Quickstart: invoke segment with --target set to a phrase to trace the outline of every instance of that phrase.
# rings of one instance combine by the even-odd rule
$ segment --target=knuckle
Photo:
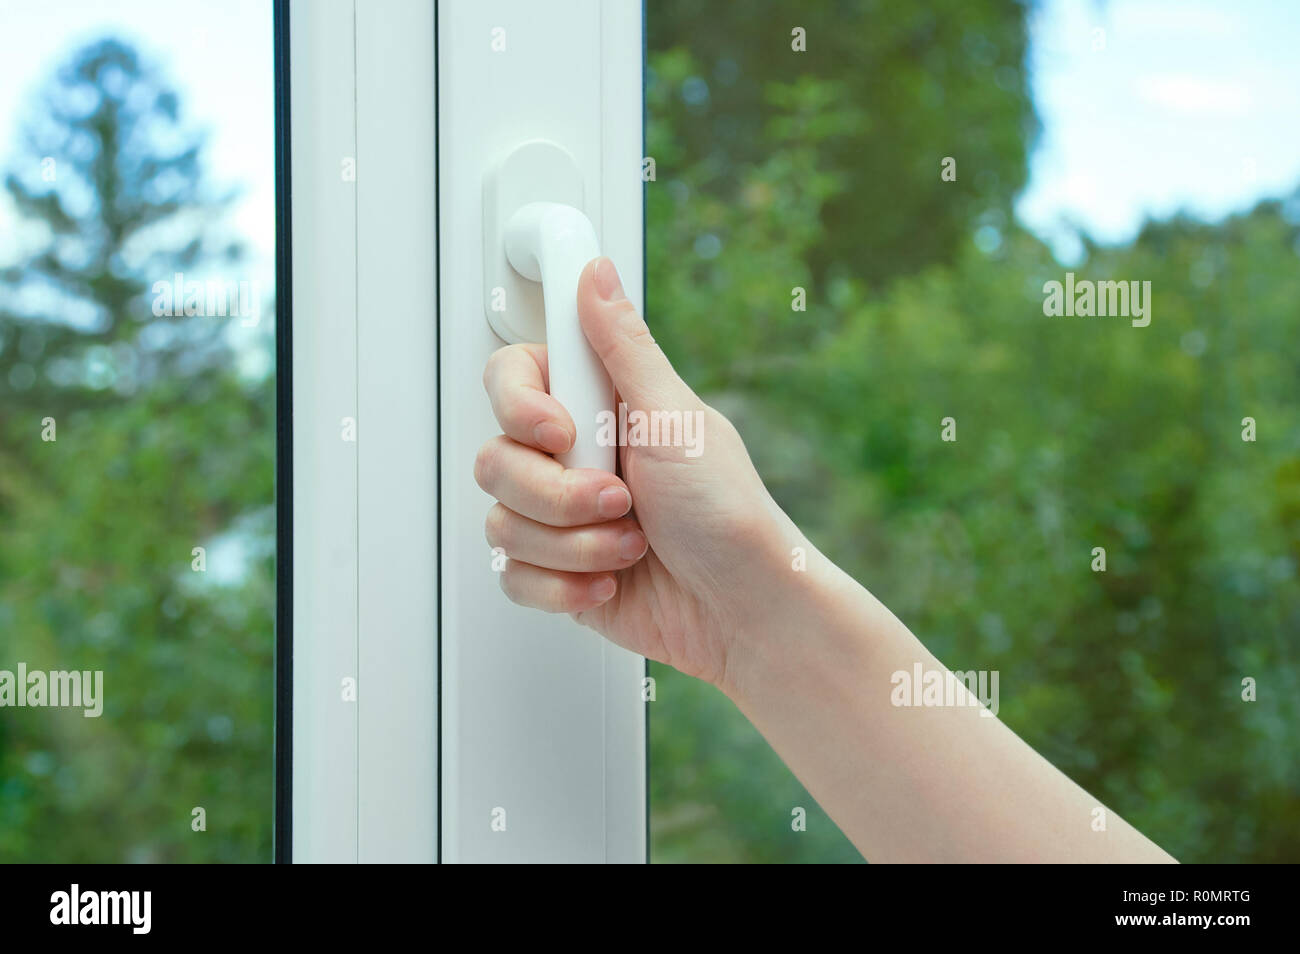
[[[491,493],[499,474],[502,445],[500,438],[494,438],[482,445],[475,458],[474,473],[476,482],[480,488],[487,492]]]
[[[484,388],[490,396],[494,396],[495,386],[501,379],[501,372],[504,364],[508,361],[510,349],[515,346],[505,346],[493,352],[489,357],[485,365],[482,379]]]
[[[637,346],[652,345],[657,344],[647,323],[633,311],[626,320],[626,339]]]
[[[607,360],[614,356],[621,350],[634,343],[634,339],[643,334],[648,334],[648,328],[641,318],[632,302],[625,300],[619,303],[605,306],[610,310],[606,313],[611,323],[610,332],[599,336],[595,349],[600,358]]]
[[[578,512],[578,485],[573,476],[573,471],[565,469],[560,475],[560,486],[554,500],[555,514],[556,521],[560,523],[573,523]]]
[[[581,531],[573,534],[573,551],[572,556],[575,565],[580,571],[594,566],[598,548],[592,538],[592,533],[588,531]]]
[[[638,311],[633,303],[625,300],[621,304],[617,317],[620,333],[617,337],[637,348],[656,344],[655,339],[648,324]]]
[[[485,532],[488,544],[492,547],[500,547],[508,552],[511,548],[509,539],[510,511],[502,504],[498,502],[489,509],[485,522]]]

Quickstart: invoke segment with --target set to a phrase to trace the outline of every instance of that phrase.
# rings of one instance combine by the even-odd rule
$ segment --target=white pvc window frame
[[[497,430],[480,383],[483,362],[500,343],[485,323],[482,297],[481,182],[485,163],[514,142],[541,135],[566,143],[586,176],[588,212],[632,299],[642,304],[642,9],[635,0],[538,3],[531,0],[280,0],[283,93],[282,247],[292,286],[284,289],[291,325],[291,386],[281,398],[282,425],[292,427],[292,459],[281,464],[292,498],[291,522],[282,520],[281,551],[292,537],[291,585],[282,589],[281,699],[279,785],[293,794],[278,813],[281,861],[646,861],[644,663],[570,621],[514,607],[500,591],[481,525],[490,502],[472,481],[474,451]],[[491,45],[499,28],[517,42],[503,59]],[[575,44],[601,53],[584,59],[566,54]]]
[[[289,3],[293,307],[293,859],[315,861],[432,861],[437,852],[436,434],[435,223],[432,62],[434,11],[424,2],[295,2]]]

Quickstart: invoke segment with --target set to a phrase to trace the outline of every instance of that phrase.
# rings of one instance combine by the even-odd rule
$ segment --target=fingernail
[[[629,531],[621,536],[619,543],[620,557],[625,560],[638,560],[647,552],[649,547],[647,538],[641,531]]]
[[[589,594],[591,599],[598,603],[603,603],[613,596],[616,589],[616,585],[615,580],[611,577],[603,577],[592,582],[589,586]]]
[[[626,298],[617,270],[611,260],[605,256],[598,260],[593,277],[600,297],[606,301],[617,301]]]
[[[630,495],[626,489],[619,487],[608,487],[601,491],[598,500],[598,514],[604,518],[614,518],[624,516],[631,508],[631,500]]]
[[[561,453],[567,451],[571,445],[572,440],[568,432],[560,426],[548,421],[537,424],[533,432],[536,443],[543,448],[553,453]]]

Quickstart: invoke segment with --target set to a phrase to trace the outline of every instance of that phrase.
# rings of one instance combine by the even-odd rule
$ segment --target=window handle
[[[602,414],[612,414],[614,393],[611,380],[587,339],[578,317],[577,296],[578,281],[587,264],[600,254],[595,230],[585,214],[572,206],[554,202],[528,202],[512,213],[503,230],[506,257],[513,269],[528,280],[541,283],[545,315],[545,336],[548,352],[550,392],[568,411],[576,426],[577,438],[571,450],[556,457],[566,467],[591,468],[615,472],[616,447],[612,441],[604,445],[596,441]]]

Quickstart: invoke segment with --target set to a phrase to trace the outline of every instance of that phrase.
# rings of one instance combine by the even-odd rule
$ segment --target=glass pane
[[[0,856],[0,861],[270,861],[271,857],[275,574],[274,149],[271,3],[267,0],[186,2],[68,0],[59,3],[3,2],[0,11],[0,408]]]
[[[647,187],[648,321],[684,379],[736,423],[773,495],[824,552],[875,593],[952,669],[1000,669],[1000,717],[1053,763],[1181,861],[1283,861],[1300,855],[1299,769],[1287,741],[1300,716],[1295,624],[1300,615],[1300,375],[1295,351],[1300,321],[1300,60],[1294,53],[1300,8],[1288,3],[956,3],[714,4],[666,0],[648,4],[647,150],[657,167]],[[709,687],[652,664],[659,691],[650,708],[652,857],[657,860],[850,861],[860,857],[736,709]],[[1139,282],[1118,318],[1053,315],[1048,282]],[[807,809],[806,831],[791,823],[797,807]]]

